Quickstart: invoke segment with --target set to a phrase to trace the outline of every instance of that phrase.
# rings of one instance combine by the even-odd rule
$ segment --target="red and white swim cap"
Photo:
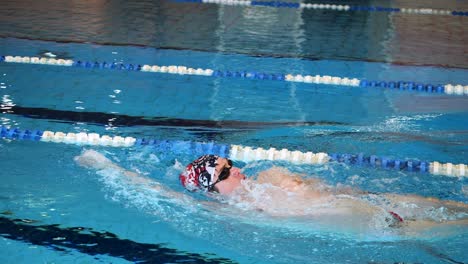
[[[184,172],[180,174],[179,178],[182,184],[187,190],[192,191],[199,189],[203,191],[209,191],[209,186],[214,183],[215,170],[219,156],[213,155],[203,155],[189,164],[187,166]]]

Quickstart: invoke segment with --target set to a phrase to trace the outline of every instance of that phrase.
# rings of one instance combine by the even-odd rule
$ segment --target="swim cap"
[[[180,174],[179,178],[183,186],[190,191],[194,191],[198,189],[205,191],[209,191],[209,186],[214,183],[215,168],[217,164],[216,162],[219,156],[213,155],[204,155],[187,165],[185,171]]]

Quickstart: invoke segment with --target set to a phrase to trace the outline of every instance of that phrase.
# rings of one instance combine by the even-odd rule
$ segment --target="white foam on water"
[[[419,114],[421,115],[401,116],[391,116],[382,122],[373,126],[358,129],[361,130],[375,132],[400,131],[399,132],[417,131],[420,129],[420,125],[415,124],[415,122],[420,121],[430,121],[437,118],[443,114]]]
[[[169,196],[171,191],[157,182],[144,182],[134,181],[122,175],[122,172],[114,169],[104,169],[97,171],[97,174],[101,176],[100,180],[104,185],[109,196],[112,200],[122,202],[128,202],[132,205],[147,212],[151,212],[164,218],[170,218],[170,217],[165,210],[167,204],[171,204],[175,206],[184,206],[184,209],[195,210],[194,206],[186,206],[194,204],[194,198],[186,195],[182,195],[176,199]]]
[[[462,192],[465,196],[468,196],[468,186],[464,184],[463,184],[461,188]]]

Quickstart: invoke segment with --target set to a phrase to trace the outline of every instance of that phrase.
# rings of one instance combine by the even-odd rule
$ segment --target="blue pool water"
[[[150,146],[129,148],[91,147],[40,142],[1,140],[0,145],[0,262],[7,263],[285,263],[464,263],[468,258],[465,248],[468,241],[466,225],[435,229],[415,237],[399,235],[396,231],[381,227],[371,232],[358,232],[338,226],[333,230],[321,229],[316,221],[294,217],[276,218],[221,203],[208,210],[203,204],[210,198],[185,192],[178,182],[178,176],[184,165],[195,158],[189,153],[161,152]],[[331,153],[367,153],[395,158],[460,163],[467,164],[468,140],[468,97],[395,90],[275,81],[106,70],[11,63],[0,63],[1,126],[68,132],[82,132],[173,140],[182,140]],[[438,84],[468,84],[465,48],[467,18],[367,13],[344,14],[333,11],[305,11],[178,3],[167,1],[102,1],[64,4],[59,1],[7,1],[0,12],[0,55],[36,56],[49,52],[74,60],[118,62],[137,64],[180,65],[221,70],[323,75],[387,81],[409,81]],[[468,203],[467,179],[332,163],[322,166],[296,165],[285,162],[258,161],[238,164],[250,177],[273,165],[282,166],[307,178],[317,177],[334,186],[342,184],[372,192],[422,195]],[[136,186],[110,172],[96,172],[81,168],[72,160],[85,149],[96,149],[124,168],[139,172],[171,189],[188,195],[185,203],[168,199],[144,186]],[[433,8],[467,9],[462,1],[431,2]],[[385,1],[369,1],[366,5],[386,5]],[[425,1],[409,7],[427,7]]]

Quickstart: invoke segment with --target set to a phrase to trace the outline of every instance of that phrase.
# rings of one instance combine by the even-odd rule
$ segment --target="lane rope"
[[[420,82],[402,81],[384,81],[362,80],[356,78],[325,75],[275,74],[264,73],[253,71],[222,71],[210,69],[194,68],[184,66],[168,65],[170,66],[156,65],[148,65],[99,62],[93,62],[77,60],[78,61],[40,57],[16,56],[0,56],[0,62],[12,63],[33,64],[49,65],[93,69],[104,69],[117,70],[136,71],[169,74],[190,75],[209,76],[223,78],[240,78],[258,80],[270,80],[319,84],[353,87],[384,88],[399,90],[433,93],[443,93],[451,95],[468,95],[468,85],[454,84],[425,84]]]
[[[443,163],[437,161],[427,162],[429,161],[395,159],[374,155],[367,156],[363,154],[334,154],[293,151],[286,149],[279,150],[274,148],[266,149],[246,146],[218,144],[213,142],[171,141],[129,137],[102,135],[95,133],[70,133],[35,130],[21,130],[17,128],[9,128],[4,126],[0,126],[0,138],[11,140],[18,140],[50,142],[80,145],[117,147],[150,146],[154,147],[156,151],[167,153],[186,153],[195,155],[214,154],[233,159],[238,161],[249,162],[261,160],[280,160],[298,164],[317,164],[321,165],[331,162],[336,162],[353,165],[366,166],[390,170],[414,172],[427,173],[434,175],[439,175],[462,178],[467,176],[467,165],[463,164]]]
[[[254,6],[276,8],[307,9],[318,10],[328,10],[348,12],[366,12],[389,13],[397,13],[421,15],[425,15],[468,16],[468,12],[464,11],[430,8],[407,8],[393,7],[371,6],[340,5],[335,4],[315,3],[301,3],[277,1],[255,1],[233,0],[172,0],[172,2],[181,3],[217,4],[219,5],[242,6]]]

